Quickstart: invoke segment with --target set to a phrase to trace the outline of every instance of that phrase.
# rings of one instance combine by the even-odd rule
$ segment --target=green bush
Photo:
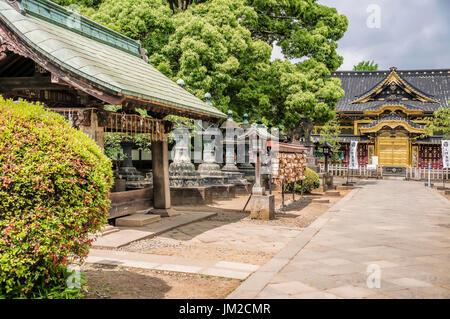
[[[22,101],[4,100],[0,95],[0,298],[69,297],[77,293],[65,288],[65,279],[68,275],[67,268],[68,263],[79,263],[87,256],[92,240],[87,234],[97,232],[105,223],[109,204],[108,194],[112,183],[111,162],[94,142],[79,130],[74,129],[58,114],[44,110],[43,106]]]
[[[318,174],[312,170],[306,167],[305,172],[305,180],[303,180],[303,192],[306,193],[310,193],[311,191],[320,187],[320,180]],[[301,190],[301,183],[299,182],[295,184],[295,190],[298,192],[302,191]]]

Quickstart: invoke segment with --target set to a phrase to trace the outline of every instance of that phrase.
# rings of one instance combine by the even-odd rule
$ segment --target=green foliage
[[[311,191],[315,189],[320,187],[320,182],[319,175],[311,169],[310,168],[306,168],[305,170],[305,174],[306,178],[303,182],[303,191],[306,193],[311,193]],[[296,189],[296,190],[300,191],[300,186],[297,182]]]
[[[355,71],[373,71],[378,70],[378,64],[375,64],[374,61],[361,61],[361,62],[354,66],[353,69]]]
[[[326,123],[321,129],[320,133],[321,141],[326,142],[327,142],[331,145],[334,159],[339,159],[338,155],[338,151],[339,151],[341,146],[340,144],[341,138],[338,136],[341,134],[341,130],[339,122],[337,118],[334,119]]]
[[[426,124],[425,129],[425,134],[422,136],[430,136],[437,133],[443,135],[444,139],[450,139],[450,108],[441,107],[433,113],[433,117],[426,118],[426,120],[431,122]]]
[[[126,156],[123,152],[122,145],[121,147],[120,143],[125,140],[129,140],[133,141],[138,150],[151,151],[151,141],[148,134],[137,134],[133,136],[124,133],[114,132],[111,133],[107,132],[104,137],[104,149],[105,155],[111,159],[115,160],[117,159],[122,160],[126,158]]]
[[[249,99],[259,105],[259,95],[255,98],[254,94],[250,95],[248,89],[248,85],[255,85],[262,71],[268,68],[270,61],[271,47],[263,42],[252,39],[250,31],[238,22],[239,17],[247,20],[256,19],[256,13],[249,7],[244,5],[244,0],[216,0],[197,5],[193,5],[187,10],[173,16],[175,31],[169,38],[168,43],[162,49],[160,53],[150,57],[151,62],[155,64],[160,70],[169,65],[171,70],[168,74],[174,80],[181,78],[185,81],[187,89],[201,99],[207,91],[214,97],[215,106],[224,112],[230,108],[239,113],[244,113],[249,104]]]
[[[225,112],[231,109],[235,114],[242,115],[248,112],[250,121],[260,120],[283,126],[290,137],[296,139],[307,135],[312,123],[320,125],[332,120],[336,102],[344,95],[338,79],[329,79],[330,74],[342,64],[342,58],[336,54],[337,41],[342,37],[348,26],[347,18],[337,13],[336,9],[320,5],[314,0],[275,1],[271,0],[208,0],[188,1],[156,0],[104,0],[99,4],[89,5],[89,0],[78,0],[82,8],[81,12],[96,21],[128,36],[139,40],[148,51],[151,64],[174,81],[181,78],[185,81],[187,90],[201,99],[207,91],[213,95],[216,108]],[[288,60],[271,61],[272,46],[276,44],[280,45],[285,56],[302,62],[293,63]],[[57,0],[61,3],[73,2],[77,0]]]
[[[305,172],[305,177],[306,177],[303,181],[303,192],[306,193],[311,193],[311,191],[320,187],[320,180],[318,174],[312,170],[306,167]],[[301,192],[302,187],[300,182],[295,183],[295,188],[296,192]]]
[[[271,45],[277,43],[282,49],[282,53],[289,58],[311,58],[323,64],[330,70],[334,71],[342,64],[343,58],[336,53],[337,45],[336,41],[342,38],[348,26],[348,19],[343,15],[339,15],[335,8],[330,8],[320,4],[315,0],[292,0],[288,1],[266,0],[247,0],[246,3],[253,8],[258,15],[256,23],[244,21],[244,23],[251,31],[254,38],[260,39]]]
[[[121,159],[126,159],[126,155],[123,152],[122,146],[120,144],[123,138],[123,136],[119,133],[117,133],[105,132],[104,137],[104,152],[106,156],[112,160]],[[117,164],[116,170],[118,170],[118,166]]]
[[[42,295],[49,297],[67,293],[72,296],[75,292],[65,291],[62,280],[65,276],[65,264],[81,262],[87,255],[92,241],[87,234],[97,232],[105,222],[109,205],[108,195],[112,182],[111,162],[96,144],[82,132],[73,128],[58,114],[44,110],[42,105],[19,101],[5,100],[0,96],[0,282],[0,296],[8,298],[24,298]]]
[[[148,51],[150,55],[160,52],[162,47],[168,43],[169,36],[175,31],[172,19],[173,14],[165,0],[104,0],[98,7],[86,6],[80,0],[80,5],[85,7],[80,11],[83,14],[107,27],[119,32],[131,38],[140,40],[142,44]]]
[[[122,106],[120,105],[105,105],[104,108],[106,111],[113,112],[117,112],[122,109]]]
[[[139,108],[135,108],[135,111],[142,117],[151,118],[150,114],[149,116],[147,110],[145,109]]]
[[[271,120],[274,125],[282,125],[291,138],[297,139],[302,136],[308,136],[313,125],[307,125],[313,123],[320,125],[327,122],[335,117],[334,109],[337,102],[344,96],[344,92],[340,87],[340,81],[334,78],[330,78],[330,72],[323,63],[310,59],[294,65],[287,61],[276,60],[272,65],[272,78],[270,82],[274,83],[272,97],[276,97],[270,105],[277,104],[276,108],[272,107],[264,109],[264,115]]]

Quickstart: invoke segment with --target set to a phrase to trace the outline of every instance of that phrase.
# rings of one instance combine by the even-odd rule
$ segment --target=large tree
[[[201,98],[209,91],[213,96],[215,105],[223,111],[232,110],[240,116],[247,112],[253,120],[262,117],[264,121],[283,126],[292,139],[309,134],[313,124],[322,124],[332,119],[336,102],[344,95],[338,80],[329,78],[330,74],[340,66],[342,58],[336,54],[337,42],[343,35],[348,25],[346,17],[338,14],[336,10],[319,4],[314,0],[277,1],[273,0],[192,0],[56,0],[63,4],[77,3],[82,6],[82,13],[95,20],[126,35],[140,40],[149,53],[151,62],[162,72],[174,80],[181,78],[186,82],[186,89]],[[293,63],[289,60],[270,61],[273,45],[279,45],[286,58],[302,62]]]

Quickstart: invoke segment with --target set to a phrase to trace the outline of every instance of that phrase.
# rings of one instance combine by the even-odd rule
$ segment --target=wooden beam
[[[50,77],[7,77],[5,78],[0,78],[0,88],[5,91],[24,90],[29,89],[52,90],[58,90],[65,89],[65,87],[58,84],[51,83]]]

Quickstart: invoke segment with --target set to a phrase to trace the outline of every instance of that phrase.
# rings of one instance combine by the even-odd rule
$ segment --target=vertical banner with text
[[[450,168],[450,140],[442,140],[441,143],[442,152],[442,156],[443,168]]]
[[[358,142],[356,141],[351,141],[350,147],[349,166],[350,169],[358,169],[358,163],[357,150]]]

